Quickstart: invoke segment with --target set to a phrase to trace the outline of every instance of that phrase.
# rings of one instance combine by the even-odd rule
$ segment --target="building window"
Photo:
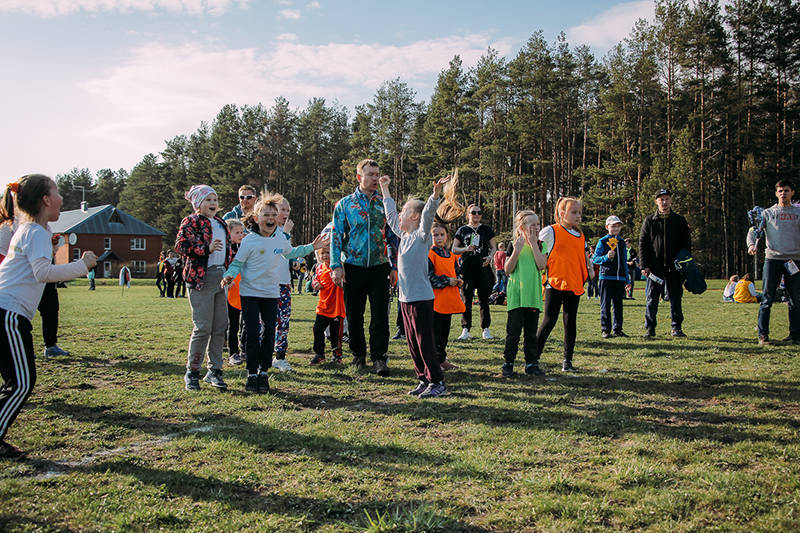
[[[143,238],[131,238],[131,250],[145,250],[146,248],[146,240]]]
[[[104,250],[110,250],[111,248],[111,239],[110,237],[106,237],[105,239],[104,237]]]
[[[132,261],[132,270],[137,273],[142,273],[146,272],[146,261],[142,260],[136,260]]]
[[[81,256],[81,250],[78,248],[73,248],[72,251],[72,261],[79,260]]]

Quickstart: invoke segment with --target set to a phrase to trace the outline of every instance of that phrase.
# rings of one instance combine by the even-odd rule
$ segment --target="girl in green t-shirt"
[[[524,328],[525,373],[531,375],[544,375],[538,365],[539,356],[536,336],[539,314],[543,308],[541,271],[546,267],[547,260],[543,252],[546,245],[538,241],[540,226],[539,218],[532,210],[517,211],[514,221],[514,232],[515,238],[512,254],[505,260],[505,271],[508,276],[507,291],[507,305],[508,317],[504,356],[505,362],[502,367],[502,377],[514,377],[513,365],[517,354],[521,334]]]

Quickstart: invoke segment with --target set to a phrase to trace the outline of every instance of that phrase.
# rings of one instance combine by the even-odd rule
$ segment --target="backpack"
[[[708,288],[704,278],[704,274],[696,265],[689,251],[685,249],[681,249],[676,255],[674,263],[675,267],[684,279],[684,285],[687,290],[694,294],[702,294]]]

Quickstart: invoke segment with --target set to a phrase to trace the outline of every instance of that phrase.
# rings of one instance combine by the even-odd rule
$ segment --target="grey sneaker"
[[[677,337],[681,338],[686,337],[686,334],[679,328],[673,328],[671,334],[673,337]]]
[[[49,347],[46,347],[44,353],[44,357],[50,357],[65,356],[69,355],[69,352],[60,348],[57,344]]]
[[[185,390],[200,390],[199,379],[199,371],[187,371],[184,377],[185,385]]]
[[[530,364],[527,364],[525,368],[525,372],[527,375],[542,376],[546,374],[541,369],[538,364],[534,363]]]
[[[233,353],[235,354],[231,354],[228,361],[229,365],[233,366],[237,366],[242,364],[246,362],[246,358],[243,354],[239,353]]]
[[[352,363],[357,369],[364,369],[366,366],[365,357],[361,356],[354,356]]]
[[[381,359],[374,361],[373,368],[375,373],[380,376],[384,377],[388,376],[390,372],[386,361]]]
[[[422,381],[420,381],[418,385],[413,389],[408,392],[407,394],[413,396],[418,396],[428,388],[429,384],[429,383]]]
[[[221,390],[227,390],[227,385],[224,381],[222,377],[222,370],[218,369],[209,369],[202,380]]]
[[[419,394],[419,398],[432,398],[449,395],[444,383],[430,383],[427,387],[423,392]]]
[[[571,372],[573,373],[578,371],[573,367],[572,362],[571,360],[567,360],[565,359],[562,364],[562,372]]]

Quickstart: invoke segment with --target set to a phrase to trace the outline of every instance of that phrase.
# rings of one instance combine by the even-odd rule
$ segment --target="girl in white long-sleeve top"
[[[24,453],[4,441],[6,433],[30,395],[36,379],[31,322],[47,282],[60,282],[83,276],[96,264],[96,255],[90,251],[85,252],[80,260],[64,265],[53,265],[52,235],[46,224],[58,220],[62,203],[56,183],[46,175],[30,174],[7,186],[0,208],[0,225],[13,223],[15,214],[20,216],[19,225],[11,240],[6,258],[0,265],[0,358],[0,369],[4,382],[0,395],[0,457],[11,458],[21,457]]]

